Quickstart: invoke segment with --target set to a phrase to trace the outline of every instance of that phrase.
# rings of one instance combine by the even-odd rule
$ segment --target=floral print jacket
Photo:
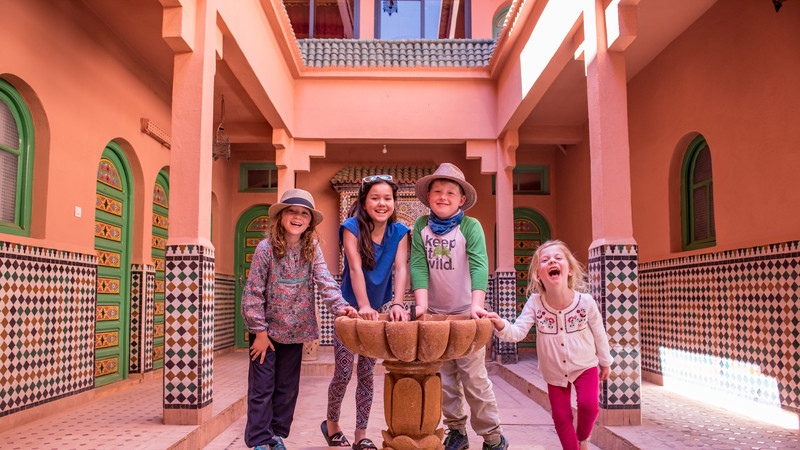
[[[335,316],[348,304],[341,296],[339,286],[329,272],[320,247],[315,241],[314,261],[310,264],[302,259],[300,246],[288,248],[285,256],[278,260],[274,255],[270,238],[266,238],[259,243],[254,254],[248,278],[243,291],[241,302],[241,310],[245,327],[252,333],[266,330],[271,339],[284,344],[311,342],[319,337],[315,308],[314,285],[318,289],[328,308]]]

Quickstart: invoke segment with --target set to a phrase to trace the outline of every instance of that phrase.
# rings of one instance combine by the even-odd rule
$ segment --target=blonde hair
[[[567,260],[569,268],[572,273],[568,277],[567,284],[569,288],[579,292],[588,292],[588,283],[586,277],[586,273],[583,266],[574,256],[565,243],[559,240],[548,240],[537,248],[532,257],[528,272],[528,278],[529,282],[526,292],[527,296],[536,293],[543,297],[545,296],[545,287],[537,275],[541,254],[546,249],[552,247],[559,247],[564,254]]]
[[[287,208],[285,208],[276,214],[275,219],[271,221],[269,229],[264,234],[270,238],[274,256],[278,259],[282,259],[286,254],[287,246],[285,235],[285,231],[282,225],[282,217]],[[317,238],[316,227],[312,220],[307,229],[301,235],[301,256],[305,261],[310,263],[314,261],[315,245]]]

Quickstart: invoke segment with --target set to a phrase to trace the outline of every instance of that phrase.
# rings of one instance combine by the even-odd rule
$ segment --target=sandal
[[[327,420],[323,420],[320,426],[323,435],[329,447],[347,447],[351,445],[341,431],[336,433],[332,436],[329,436],[327,425]]]
[[[377,448],[373,442],[369,439],[368,438],[364,438],[352,446],[353,450],[364,450],[368,449],[377,450]]]

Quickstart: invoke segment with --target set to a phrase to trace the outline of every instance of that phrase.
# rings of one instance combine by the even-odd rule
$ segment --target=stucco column
[[[630,151],[628,137],[626,74],[623,50],[632,39],[635,31],[635,1],[626,2],[615,0],[604,10],[602,0],[584,0],[584,58],[586,68],[591,168],[592,243],[589,250],[589,272],[592,294],[598,302],[605,321],[614,360],[610,378],[601,384],[601,422],[608,425],[641,424],[641,365],[637,267],[638,263],[638,250],[633,235],[631,203]]]
[[[168,424],[200,425],[211,417],[212,391],[214,299],[214,249],[210,240],[213,122],[213,88],[216,63],[215,59],[216,13],[215,0],[200,1],[164,8],[163,36],[175,53],[172,98],[172,139],[170,169],[170,198],[169,235],[166,248],[166,286],[163,423]]]
[[[491,173],[495,175],[495,188],[496,224],[493,237],[492,230],[484,230],[488,240],[495,238],[496,265],[493,279],[494,285],[487,290],[487,304],[503,318],[513,321],[516,317],[516,271],[514,266],[513,193],[513,170],[516,164],[516,150],[519,143],[517,130],[506,132],[499,140],[471,140],[466,143],[467,159],[481,158],[481,173],[486,174]],[[497,337],[493,338],[494,358],[504,364],[517,362],[518,358],[517,344],[500,341]]]
[[[325,142],[321,140],[300,140],[292,138],[289,134],[286,129],[277,128],[273,130],[273,144],[276,150],[276,165],[278,169],[278,199],[287,190],[295,187],[295,172],[306,172],[310,171],[310,159],[315,157],[324,158],[326,150]]]

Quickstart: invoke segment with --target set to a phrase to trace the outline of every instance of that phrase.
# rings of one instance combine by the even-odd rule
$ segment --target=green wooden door
[[[247,348],[249,344],[247,333],[241,315],[241,298],[244,285],[247,279],[254,252],[260,241],[264,239],[270,223],[268,213],[269,205],[257,205],[244,212],[237,223],[235,235],[235,276],[236,280],[235,309],[235,346]]]
[[[517,301],[516,308],[518,317],[527,301],[526,292],[528,285],[528,273],[533,253],[542,243],[550,239],[550,230],[545,219],[539,213],[527,208],[514,208],[514,260],[517,277]],[[536,344],[535,328],[531,328],[527,337],[519,343],[519,347],[535,348]]]
[[[153,368],[158,369],[163,367],[164,350],[165,304],[165,252],[168,234],[169,183],[167,173],[162,170],[157,176],[153,191],[152,236],[151,255],[155,269],[154,319]]]
[[[95,387],[127,378],[128,374],[130,325],[129,321],[130,295],[129,291],[130,269],[130,234],[132,186],[126,162],[121,149],[115,143],[109,143],[103,153],[98,167],[96,186],[95,232],[95,247],[98,259],[96,324],[95,339]]]

